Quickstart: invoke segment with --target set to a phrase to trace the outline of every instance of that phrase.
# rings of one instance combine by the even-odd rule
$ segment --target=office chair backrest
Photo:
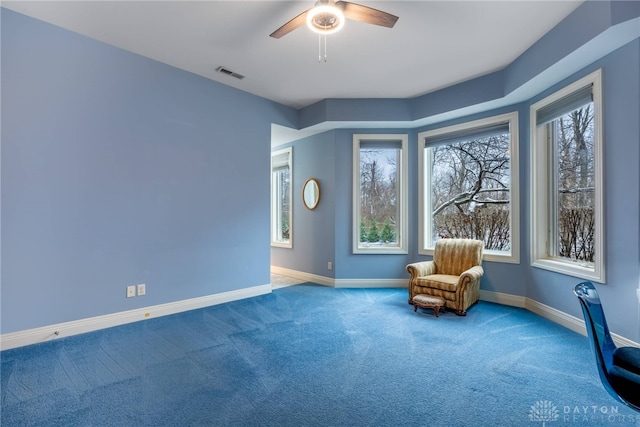
[[[612,354],[616,347],[611,337],[604,312],[597,292],[594,286],[591,282],[583,282],[575,286],[574,292],[580,301],[584,316],[587,330],[591,345],[595,347],[594,350],[598,350],[595,355],[603,365],[604,369],[608,370],[612,364]]]
[[[584,316],[587,333],[591,347],[595,355],[598,370],[601,381],[607,392],[619,401],[639,411],[640,405],[637,393],[638,383],[633,374],[613,364],[613,354],[617,348],[611,337],[601,303],[597,292],[593,284],[589,282],[584,282],[575,286],[574,293],[579,299]],[[613,383],[617,384],[615,388]]]

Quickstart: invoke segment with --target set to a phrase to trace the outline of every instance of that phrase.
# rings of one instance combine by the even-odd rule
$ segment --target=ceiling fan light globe
[[[307,17],[307,26],[313,31],[322,34],[331,34],[337,32],[343,27],[345,19],[342,10],[336,6],[332,5],[324,4],[315,7],[308,12]]]

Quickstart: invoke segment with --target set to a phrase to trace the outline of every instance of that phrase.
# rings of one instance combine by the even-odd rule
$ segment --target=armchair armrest
[[[483,272],[483,267],[478,265],[479,266],[474,266],[462,273],[460,277],[459,283],[479,281],[483,275],[484,271]]]
[[[479,266],[474,266],[467,270],[462,273],[459,277],[458,284],[456,292],[459,294],[462,294],[466,292],[468,288],[477,288],[474,290],[478,293],[480,280],[484,272],[483,267],[478,265]]]
[[[417,278],[437,273],[436,272],[436,266],[435,262],[431,261],[422,261],[424,262],[411,263],[406,266],[407,271],[410,273],[411,277],[408,285],[409,295],[409,301],[410,303],[414,295],[414,286],[417,282]]]
[[[436,267],[435,262],[431,261],[422,261],[424,262],[411,263],[406,266],[407,271],[410,273],[412,282],[414,278],[430,275],[436,273]]]

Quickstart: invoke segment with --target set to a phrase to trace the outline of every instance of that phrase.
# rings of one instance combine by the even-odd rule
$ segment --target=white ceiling
[[[327,36],[328,62],[318,62],[318,35],[302,26],[279,40],[268,35],[293,17],[313,6],[314,1],[253,1],[15,1],[3,1],[2,6],[113,45],[292,107],[300,108],[326,98],[404,98],[417,96],[504,68],[583,2],[566,0],[548,1],[354,1],[399,16],[396,26],[392,30],[349,20],[338,34]],[[246,77],[241,80],[215,72],[220,65]]]

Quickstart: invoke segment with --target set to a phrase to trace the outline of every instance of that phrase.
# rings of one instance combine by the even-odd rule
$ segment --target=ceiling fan
[[[318,0],[313,8],[307,10],[300,14],[283,25],[269,36],[275,38],[280,38],[306,23],[312,30],[322,34],[329,34],[338,31],[344,24],[345,18],[357,21],[389,28],[393,27],[398,19],[397,16],[369,7],[345,1],[322,0]]]

